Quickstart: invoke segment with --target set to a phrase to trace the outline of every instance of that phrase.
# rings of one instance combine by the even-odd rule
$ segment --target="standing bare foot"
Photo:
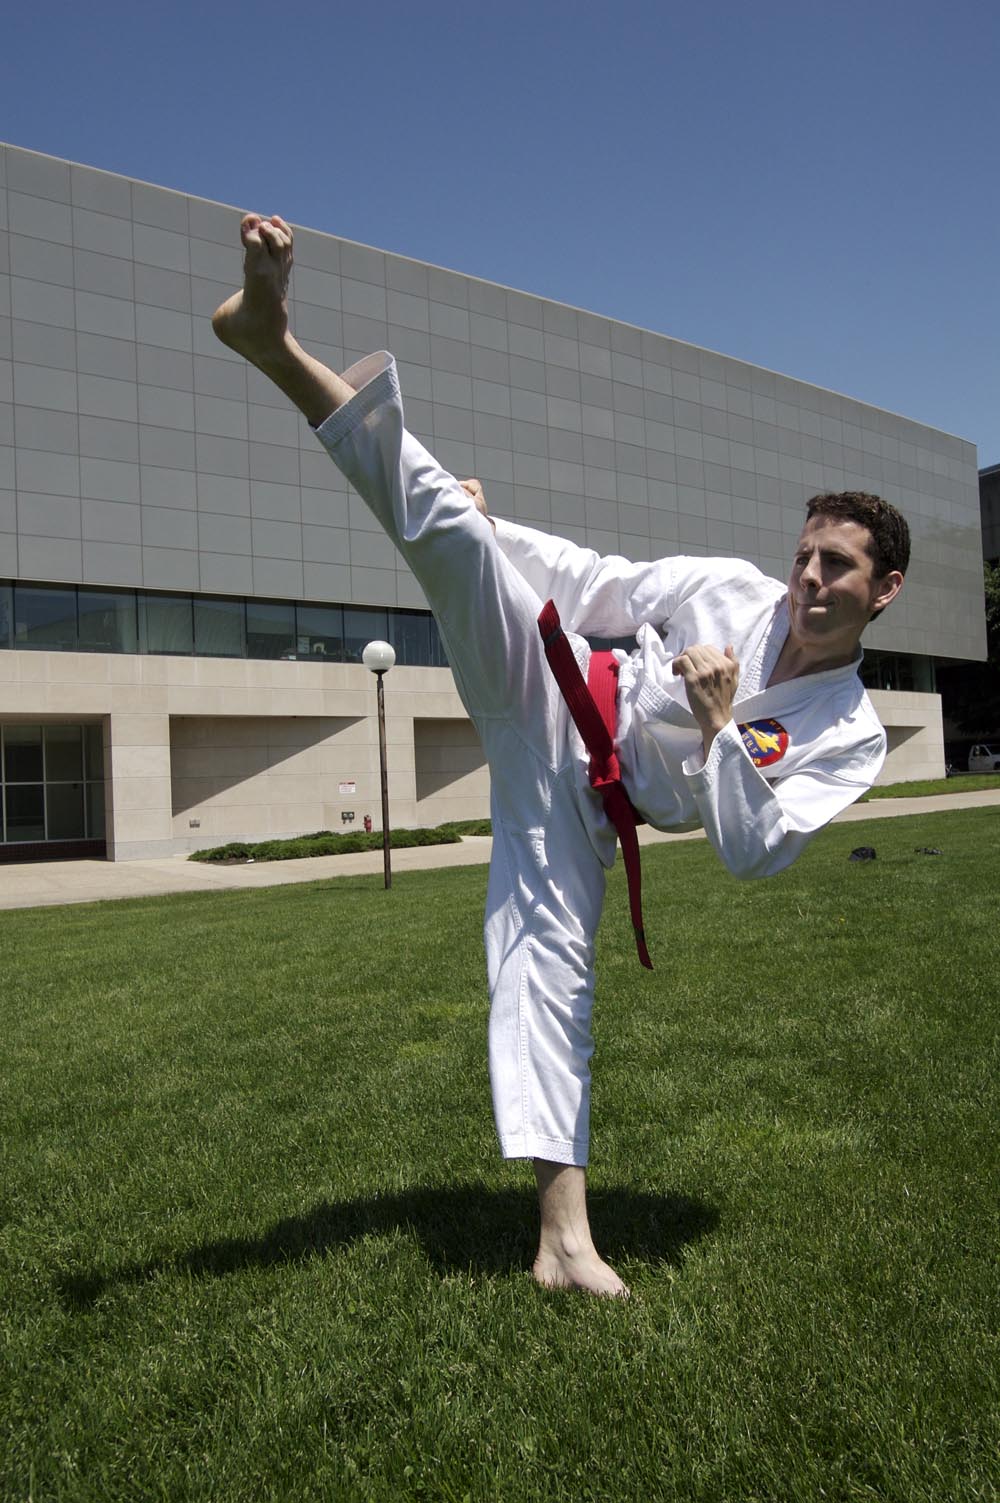
[[[533,1278],[545,1287],[576,1289],[603,1297],[628,1298],[630,1291],[614,1270],[599,1257],[592,1241],[586,1207],[585,1173],[584,1168],[535,1159],[534,1164],[541,1216],[541,1229],[539,1247],[533,1267]]]
[[[283,353],[288,333],[287,293],[292,261],[292,232],[286,222],[278,216],[267,218],[250,213],[242,219],[240,230],[244,251],[244,288],[224,301],[212,318],[213,330],[223,343],[255,364],[264,364]]]
[[[630,1291],[612,1267],[601,1259],[593,1247],[572,1253],[563,1248],[558,1250],[540,1247],[531,1271],[537,1283],[550,1288],[571,1288],[604,1297],[626,1299],[630,1297]]]

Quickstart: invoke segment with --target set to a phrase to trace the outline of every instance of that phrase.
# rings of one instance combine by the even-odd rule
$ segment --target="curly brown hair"
[[[815,495],[807,502],[807,521],[818,515],[853,521],[864,527],[869,533],[868,550],[873,561],[874,578],[879,579],[896,570],[905,574],[910,558],[910,534],[908,524],[898,509],[877,495],[861,492],[847,491]]]

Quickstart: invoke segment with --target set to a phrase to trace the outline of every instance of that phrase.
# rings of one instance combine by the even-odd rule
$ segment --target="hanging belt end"
[[[635,935],[638,954],[641,963],[646,969],[653,970],[653,965],[647,947],[644,931],[642,928],[635,927]]]

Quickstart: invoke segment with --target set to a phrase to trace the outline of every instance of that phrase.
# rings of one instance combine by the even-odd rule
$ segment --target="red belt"
[[[653,969],[645,941],[641,907],[641,872],[636,826],[643,822],[633,806],[621,780],[619,761],[614,749],[614,733],[617,721],[618,662],[611,652],[591,652],[587,681],[583,677],[561,625],[555,605],[550,599],[537,618],[545,654],[577,728],[590,755],[589,782],[600,794],[605,810],[620,839],[628,887],[630,910],[640,962],[647,968]]]

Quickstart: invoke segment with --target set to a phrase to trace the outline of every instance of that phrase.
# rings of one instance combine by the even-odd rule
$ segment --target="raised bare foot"
[[[603,1297],[625,1299],[630,1298],[630,1291],[614,1270],[600,1258],[593,1246],[572,1254],[550,1248],[540,1248],[533,1266],[533,1276],[538,1283],[548,1288],[571,1288]]]
[[[244,287],[225,301],[212,316],[213,330],[223,343],[258,365],[282,351],[288,330],[287,291],[292,262],[292,232],[287,223],[278,216],[265,217],[249,213],[242,221],[240,230],[244,251]]]

